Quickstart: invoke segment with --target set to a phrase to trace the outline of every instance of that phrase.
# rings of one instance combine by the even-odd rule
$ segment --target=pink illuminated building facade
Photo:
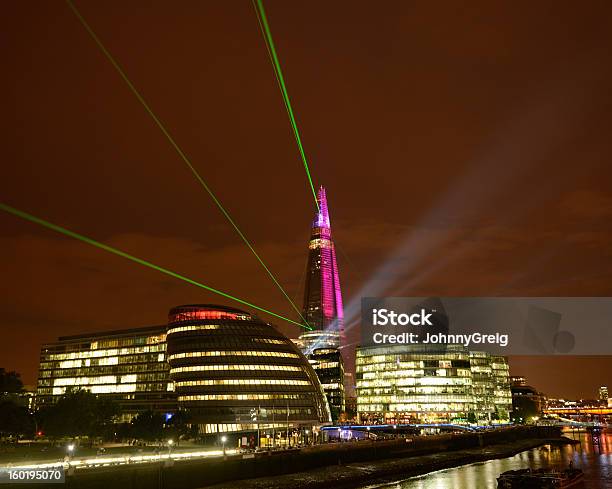
[[[331,232],[329,213],[325,189],[321,186],[317,195],[319,207],[312,224],[312,230],[309,245],[309,254],[304,297],[303,316],[314,331],[322,344],[313,346],[340,346],[340,340],[343,335],[343,307],[338,268],[335,250]]]
[[[326,394],[334,421],[344,409],[344,365],[339,348],[344,336],[344,318],[342,297],[335,249],[332,237],[326,191],[321,186],[317,195],[318,209],[312,224],[304,297],[303,316],[312,330],[303,333],[296,342],[307,356],[319,378]]]

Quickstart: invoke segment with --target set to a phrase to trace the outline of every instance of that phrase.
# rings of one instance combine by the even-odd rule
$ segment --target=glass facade
[[[501,420],[506,421],[510,419],[510,415],[512,411],[512,395],[511,388],[512,384],[510,380],[509,371],[509,366],[507,357],[501,356],[497,356],[491,355],[492,373],[494,388],[493,402],[496,416]]]
[[[340,345],[340,336],[339,332],[315,330],[313,331],[309,331],[300,335],[299,338],[293,340],[295,344],[299,347],[301,351],[307,354],[318,348],[338,348]]]
[[[174,409],[176,404],[173,384],[169,381],[169,366],[166,360],[166,326],[160,326],[74,336],[60,337],[57,342],[44,345],[41,350],[36,402],[39,407],[53,402],[70,389],[81,388],[116,400],[119,404],[124,417],[128,419],[138,412],[150,409],[163,412]]]
[[[357,348],[356,356],[357,411],[361,422],[372,423],[457,422],[472,422],[507,421],[511,405],[511,397],[507,362],[504,357],[493,357],[487,353],[471,352],[459,345],[448,346],[444,351],[434,350],[425,345],[414,345],[408,348],[403,345]]]
[[[303,315],[313,330],[303,333],[295,342],[312,364],[322,384],[331,410],[335,419],[345,409],[344,390],[344,367],[342,357],[339,349],[344,332],[344,317],[342,297],[335,249],[332,237],[328,206],[325,189],[321,186],[317,194],[318,210],[312,223],[304,296]]]
[[[179,406],[189,410],[202,433],[210,433],[288,427],[295,428],[316,426],[330,421],[330,414],[320,382],[308,361],[295,345],[270,325],[245,312],[226,307],[206,305],[191,305],[173,308],[170,312],[167,339],[170,375],[175,387]]]
[[[331,411],[333,420],[336,421],[341,413],[345,411],[344,369],[344,363],[340,351],[336,348],[320,348],[315,350],[310,354],[307,357],[322,385]]]
[[[325,189],[321,186],[317,195],[319,209],[313,220],[309,250],[304,298],[303,315],[309,325],[319,332],[328,332],[343,333],[343,307],[338,268],[334,244],[332,238],[329,214]],[[339,346],[339,335],[337,344],[329,346]],[[305,333],[306,336],[313,333]]]

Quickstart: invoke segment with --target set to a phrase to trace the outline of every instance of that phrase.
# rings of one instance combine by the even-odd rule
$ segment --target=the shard
[[[343,307],[336,253],[332,236],[326,193],[324,188],[320,186],[317,196],[319,208],[312,223],[304,296],[303,316],[313,329],[312,333],[303,335],[309,337],[308,344],[313,348],[328,346],[339,347],[341,338],[343,334]]]
[[[308,357],[324,388],[334,420],[344,411],[344,367],[340,347],[344,335],[343,306],[336,253],[332,237],[327,199],[325,189],[321,186],[317,194],[318,208],[312,223],[305,287],[303,311],[302,315],[312,329],[301,335],[297,341],[302,350]]]

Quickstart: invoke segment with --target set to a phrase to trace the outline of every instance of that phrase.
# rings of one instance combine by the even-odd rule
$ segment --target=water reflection
[[[564,468],[573,460],[574,467],[582,469],[585,473],[584,483],[580,487],[592,489],[612,489],[612,433],[602,433],[599,440],[586,433],[573,433],[569,432],[564,435],[580,441],[579,445],[558,447],[552,446],[547,446],[523,452],[512,457],[484,462],[435,472],[426,475],[408,479],[389,484],[374,486],[368,486],[383,489],[492,489],[497,487],[496,479],[501,472],[531,467]]]

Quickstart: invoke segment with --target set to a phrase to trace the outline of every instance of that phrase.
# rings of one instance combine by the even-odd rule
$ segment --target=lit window
[[[287,358],[299,358],[299,355],[292,353],[264,351],[251,351],[253,350],[246,351],[227,350],[223,351],[212,351],[192,352],[176,353],[178,354],[169,355],[168,360],[171,361],[176,359],[201,357],[218,356],[261,356]]]
[[[250,364],[237,364],[233,365],[223,364],[215,364],[213,365],[201,365],[178,367],[169,369],[171,374],[186,372],[225,370],[254,370],[277,371],[300,371],[303,369],[298,366],[278,365],[258,364],[260,365]]]
[[[293,379],[208,379],[206,380],[184,381],[175,382],[176,387],[197,386],[220,385],[307,385],[305,386],[311,385],[309,381]]]

